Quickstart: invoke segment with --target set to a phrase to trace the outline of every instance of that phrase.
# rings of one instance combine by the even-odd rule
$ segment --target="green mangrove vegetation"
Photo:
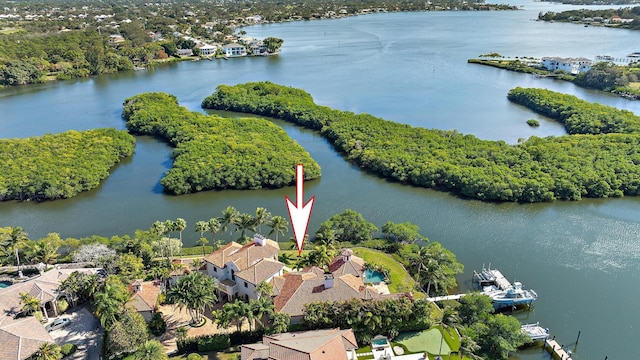
[[[554,119],[563,124],[569,134],[595,134],[618,133],[638,133],[640,129],[640,118],[631,112],[596,103],[591,103],[580,99],[574,96],[543,89],[517,87],[509,91],[507,96],[510,101],[524,106],[536,112]]]
[[[125,131],[110,129],[95,129],[84,131],[68,131],[63,133],[22,139],[0,139],[0,153],[3,157],[0,161],[0,201],[15,200],[49,200],[72,197],[80,192],[95,188],[109,175],[109,171],[120,159],[132,155],[136,140]]]
[[[516,145],[510,145],[502,141],[489,141],[451,131],[418,128],[381,119],[368,114],[354,114],[316,105],[310,95],[302,90],[282,86],[267,82],[218,87],[215,92],[203,101],[203,107],[251,113],[276,117],[318,130],[349,160],[380,176],[413,185],[441,189],[481,200],[530,202],[551,201],[557,199],[578,200],[584,197],[604,197],[640,194],[640,138],[636,133],[622,134],[576,135],[543,138],[533,137]],[[627,118],[622,111],[606,126],[587,125],[583,127],[598,129],[610,127],[632,130],[638,119]],[[599,108],[607,117],[608,108]],[[577,119],[589,119],[581,115]]]
[[[138,135],[150,135],[163,139],[175,147],[172,167],[161,181],[165,191],[176,195],[212,189],[256,189],[264,187],[276,188],[295,183],[295,165],[301,163],[305,165],[305,180],[314,179],[320,176],[320,167],[303,148],[289,137],[285,131],[267,120],[254,118],[228,119],[189,111],[178,105],[177,97],[164,93],[144,93],[125,100],[123,115],[131,132]]]

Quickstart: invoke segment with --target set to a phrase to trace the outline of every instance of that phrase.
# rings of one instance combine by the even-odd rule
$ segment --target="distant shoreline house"
[[[216,54],[217,48],[216,46],[207,44],[205,44],[199,47],[200,55],[201,56],[211,56]]]
[[[234,241],[204,257],[206,265],[206,273],[216,279],[218,295],[222,295],[229,301],[236,297],[243,297],[247,299],[257,299],[255,288],[262,282],[270,282],[274,277],[283,275],[284,264],[278,261],[277,257],[280,249],[277,242],[256,234],[253,242],[242,246]],[[222,300],[221,296],[217,297]]]
[[[554,71],[558,70],[563,71],[570,74],[576,75],[582,72],[586,72],[590,70],[594,63],[592,60],[584,58],[570,58],[548,57],[542,57],[542,66],[546,69],[550,71]]]
[[[357,360],[356,350],[358,346],[352,329],[341,330],[337,329],[330,329],[284,333],[264,336],[262,343],[242,345],[241,350],[241,360],[286,360],[301,359],[324,360]]]
[[[247,56],[247,52],[245,46],[242,45],[237,43],[230,43],[232,44],[223,45],[222,48],[222,52],[225,57],[240,57]]]

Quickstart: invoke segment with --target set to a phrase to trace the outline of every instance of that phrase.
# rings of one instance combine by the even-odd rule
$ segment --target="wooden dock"
[[[449,300],[458,300],[462,297],[466,295],[467,294],[454,294],[456,295],[451,295],[434,297],[426,298],[427,301],[434,302]]]
[[[479,285],[481,287],[492,285],[496,287],[501,290],[505,290],[510,289],[512,285],[499,270],[496,269],[486,268],[483,267],[482,272],[478,273],[474,271],[474,279]]]
[[[547,339],[545,342],[545,348],[551,355],[554,359],[565,360],[572,360],[571,357],[570,353],[568,353],[553,339]]]

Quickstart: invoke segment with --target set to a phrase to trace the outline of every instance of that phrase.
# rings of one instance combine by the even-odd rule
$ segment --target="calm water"
[[[200,101],[218,85],[267,80],[307,89],[320,104],[346,110],[368,113],[417,126],[457,130],[487,139],[500,139],[514,144],[519,138],[565,134],[562,127],[506,100],[506,91],[515,86],[544,87],[640,113],[640,104],[563,83],[466,63],[466,59],[494,51],[509,56],[623,56],[638,49],[640,32],[532,21],[541,10],[559,11],[569,7],[536,2],[520,2],[525,11],[506,12],[379,14],[339,20],[277,24],[248,28],[249,34],[257,37],[276,36],[286,40],[281,57],[222,61],[185,62],[157,69],[68,82],[0,90],[0,137],[24,137],[65,130],[104,127],[125,128],[120,115],[124,98],[146,91],[165,91],[177,95],[183,105],[199,112]],[[638,357],[632,344],[640,337],[640,315],[635,305],[640,294],[640,198],[631,198],[527,205],[486,203],[459,199],[444,193],[392,183],[366,174],[345,161],[316,133],[276,121],[321,164],[323,177],[306,185],[307,196],[317,195],[310,231],[332,214],[352,207],[380,227],[386,220],[415,222],[425,235],[452,249],[467,268],[460,280],[463,291],[469,287],[472,270],[490,262],[510,278],[538,291],[539,299],[531,312],[519,315],[526,322],[541,321],[564,344],[574,343],[579,329],[582,333],[575,359],[632,359]],[[287,216],[283,195],[294,196],[294,189],[210,192],[174,197],[161,194],[160,179],[170,165],[170,148],[150,138],[138,138],[135,155],[118,165],[99,188],[69,200],[39,203],[0,203],[0,226],[23,226],[34,239],[55,231],[66,237],[133,233],[133,229],[149,227],[153,221],[183,217],[189,222],[186,243],[195,243],[194,222],[216,216],[229,204],[246,213],[261,205],[278,215]],[[518,354],[521,359],[548,358],[538,350]],[[524,122],[531,118],[541,119],[541,128],[533,129]]]

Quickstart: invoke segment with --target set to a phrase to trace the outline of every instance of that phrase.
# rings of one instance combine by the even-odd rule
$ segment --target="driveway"
[[[72,321],[67,327],[50,332],[50,334],[58,345],[62,345],[68,343],[72,343],[78,346],[78,350],[68,359],[81,360],[87,359],[94,360],[101,359],[100,352],[102,346],[103,330],[98,321],[89,311],[86,306],[78,306],[60,317],[63,318],[68,318]]]

